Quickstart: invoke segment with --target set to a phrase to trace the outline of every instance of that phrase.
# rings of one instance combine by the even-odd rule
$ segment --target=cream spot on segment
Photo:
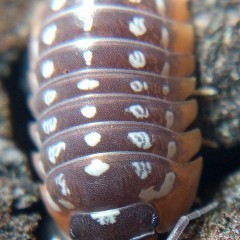
[[[148,149],[152,146],[150,136],[145,132],[132,132],[128,133],[128,139],[135,145],[139,148],[144,150]]]
[[[71,203],[68,201],[63,199],[59,199],[58,202],[64,206],[66,208],[70,210],[76,209],[75,208],[75,206]]]
[[[75,16],[83,23],[83,27],[84,31],[91,31],[93,25],[93,21],[95,8],[95,4],[94,1],[96,0],[86,0],[88,1],[83,1],[82,5],[78,8],[77,9]]]
[[[46,28],[43,30],[41,38],[42,38],[43,43],[45,43],[47,45],[51,45],[54,41],[56,37],[57,30],[57,26],[54,24],[49,25],[47,28]]]
[[[88,146],[94,147],[95,146],[99,143],[100,143],[101,139],[101,135],[100,134],[96,132],[94,132],[87,134],[84,138],[84,139]]]
[[[170,89],[168,85],[164,85],[162,89],[163,91],[163,95],[166,96],[170,93]]]
[[[47,134],[53,133],[56,130],[57,126],[57,119],[56,117],[52,117],[43,121],[42,126],[43,131]]]
[[[164,27],[163,27],[161,32],[162,32],[161,36],[162,34],[162,43],[164,47],[164,48],[168,48],[169,44],[169,34],[168,30]]]
[[[80,11],[76,11],[79,13],[75,14],[77,18],[81,21],[83,25],[82,26],[84,31],[88,32],[92,30],[93,22],[93,13],[81,7],[77,9]]]
[[[99,87],[99,81],[97,80],[88,79],[85,79],[81,80],[81,81],[77,83],[77,87],[81,90],[83,90],[87,91],[88,90],[92,90]]]
[[[129,31],[133,33],[136,36],[141,36],[145,34],[147,30],[146,26],[145,25],[145,19],[141,17],[133,17],[132,21],[129,22]]]
[[[39,159],[37,162],[37,167],[39,171],[42,175],[42,176],[46,177],[46,172],[43,165],[42,161]]]
[[[166,174],[165,179],[160,189],[160,193],[161,197],[166,196],[172,189],[175,182],[175,180],[176,176],[175,176],[174,172],[170,172]]]
[[[80,112],[81,110],[82,115],[86,117],[87,118],[92,118],[96,115],[97,111],[96,107],[92,105],[87,105],[89,106],[86,106],[82,108],[81,108]]]
[[[147,82],[142,82],[138,80],[135,80],[131,82],[130,85],[131,89],[135,92],[142,92],[144,90],[148,90],[148,86]]]
[[[48,191],[47,190],[45,196],[47,201],[52,209],[53,209],[58,212],[61,212],[61,210],[59,206],[54,202]]]
[[[31,42],[30,46],[32,55],[36,58],[34,59],[37,59],[39,54],[39,43],[38,39],[33,38],[33,40]]]
[[[160,190],[154,190],[155,186],[152,186],[147,189],[142,189],[139,195],[139,198],[145,202],[149,202],[155,199],[160,199],[160,198],[165,196],[172,190],[175,180],[176,177],[174,173],[172,172],[170,172],[166,174],[163,184],[161,186]]]
[[[52,60],[48,60],[44,61],[41,65],[41,75],[46,79],[50,78],[53,75],[54,71],[54,64]]]
[[[125,112],[129,112],[131,113],[138,119],[148,118],[150,115],[148,109],[145,107],[140,106],[142,105],[137,104],[135,105],[133,105],[125,109]]]
[[[148,90],[148,86],[147,82],[143,82],[143,88],[144,90]]]
[[[75,42],[74,45],[81,50],[87,50],[91,47],[93,46],[95,40],[93,39],[84,38],[86,39],[82,39]]]
[[[91,50],[86,50],[84,51],[83,52],[83,57],[85,61],[86,65],[91,66],[92,64],[93,54]]]
[[[163,17],[164,16],[166,12],[166,8],[164,0],[155,0],[156,5],[159,15],[160,13]]]
[[[42,145],[42,142],[38,131],[36,130],[35,129],[34,135],[34,139],[33,139],[36,145],[39,147]]]
[[[141,51],[137,51],[137,50],[129,54],[129,63],[130,63],[132,67],[137,68],[137,69],[142,68],[146,65],[146,61],[145,56]]]
[[[53,11],[58,11],[59,10],[65,5],[66,1],[67,0],[52,0],[50,6]]]
[[[94,159],[90,164],[91,165],[86,166],[84,169],[85,172],[92,176],[98,177],[100,176],[104,173],[109,170],[110,166],[109,164],[105,163],[98,159]]]
[[[140,161],[142,162],[132,162],[132,166],[135,168],[135,172],[142,180],[147,178],[148,176],[152,171],[152,167],[150,163],[148,162]]]
[[[66,144],[64,142],[61,142],[57,143],[49,147],[47,151],[48,153],[48,157],[49,161],[53,164],[56,164],[56,161],[59,156],[63,150],[64,151],[66,148]]]
[[[55,178],[55,183],[60,186],[60,190],[61,192],[64,196],[71,195],[71,193],[68,187],[67,186],[65,176],[63,173],[58,174]]]
[[[120,211],[116,209],[112,210],[110,210],[92,213],[91,214],[92,219],[97,220],[97,223],[98,221],[100,225],[108,225],[116,223],[117,219],[117,216],[120,215]]]
[[[45,104],[49,106],[50,105],[53,103],[57,96],[57,92],[55,90],[51,89],[47,90],[43,93],[43,100]]]
[[[166,62],[163,67],[163,68],[161,72],[161,76],[165,76],[165,77],[169,76],[170,68],[170,66],[168,62]]]
[[[170,141],[168,144],[168,150],[167,157],[168,159],[172,159],[176,153],[176,143],[174,141]]]
[[[172,127],[172,126],[174,123],[174,116],[173,112],[169,111],[166,111],[165,120],[166,118],[166,127],[168,128]]]
[[[136,3],[141,3],[143,1],[141,0],[128,0],[129,2]]]
[[[33,73],[32,70],[29,74],[29,78],[30,82],[29,80],[29,85],[33,93],[36,93],[38,91],[39,87],[38,80],[36,75],[34,71]]]

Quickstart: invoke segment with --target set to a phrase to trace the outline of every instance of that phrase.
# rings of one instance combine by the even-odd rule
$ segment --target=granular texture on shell
[[[196,117],[197,107],[195,100],[184,101],[194,92],[195,80],[192,76],[195,68],[195,59],[193,53],[194,40],[192,27],[188,20],[189,16],[186,0],[177,1],[101,0],[94,1],[52,0],[46,2],[37,12],[30,45],[31,69],[29,75],[29,82],[33,94],[29,103],[37,122],[30,126],[30,135],[40,151],[32,155],[36,170],[43,181],[41,191],[43,199],[49,212],[62,229],[76,239],[143,239],[147,237],[156,238],[156,231],[161,233],[170,230],[182,214],[187,212],[194,200],[201,170],[202,159],[198,158],[191,162],[201,146],[201,135],[198,129],[184,132]],[[142,212],[141,219],[133,213]],[[84,231],[80,228],[84,222]]]

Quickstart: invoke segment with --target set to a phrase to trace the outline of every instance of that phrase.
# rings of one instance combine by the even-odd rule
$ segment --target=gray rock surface
[[[199,102],[199,110],[198,124],[200,125],[206,145],[214,147],[224,147],[228,148],[236,145],[240,143],[240,78],[240,0],[190,0],[190,3],[196,35],[196,47],[198,67],[197,71],[199,84],[197,93]]]
[[[19,149],[16,145],[13,136],[11,113],[9,97],[3,86],[3,82],[9,80],[12,76],[11,67],[10,63],[17,59],[20,51],[25,46],[28,32],[28,11],[30,11],[32,1],[0,0],[0,86],[0,240],[36,239],[35,234],[38,224],[40,220],[40,216],[37,209],[34,209],[34,205],[39,201],[39,195],[37,185],[33,180],[29,163],[26,156]],[[12,87],[17,87],[17,85]]]

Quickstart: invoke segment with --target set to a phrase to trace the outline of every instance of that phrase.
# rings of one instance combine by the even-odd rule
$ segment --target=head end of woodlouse
[[[150,205],[143,203],[136,203],[124,207],[112,209],[104,211],[92,212],[88,213],[78,212],[74,212],[71,217],[70,224],[70,236],[74,239],[141,239],[149,237],[153,238],[156,234],[155,229],[159,222],[158,216],[154,209]]]

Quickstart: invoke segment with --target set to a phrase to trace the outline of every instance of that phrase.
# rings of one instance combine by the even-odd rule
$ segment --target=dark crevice
[[[33,166],[30,160],[30,156],[31,152],[36,150],[36,149],[30,138],[28,131],[28,126],[31,121],[34,121],[32,116],[28,108],[27,103],[27,99],[30,93],[28,89],[27,80],[28,74],[28,53],[25,48],[19,55],[18,60],[11,65],[11,75],[3,80],[3,86],[7,94],[8,94],[11,114],[10,118],[12,130],[13,138],[14,142],[19,149],[28,157],[30,166],[32,171],[32,174],[35,180],[38,178],[33,169]]]

